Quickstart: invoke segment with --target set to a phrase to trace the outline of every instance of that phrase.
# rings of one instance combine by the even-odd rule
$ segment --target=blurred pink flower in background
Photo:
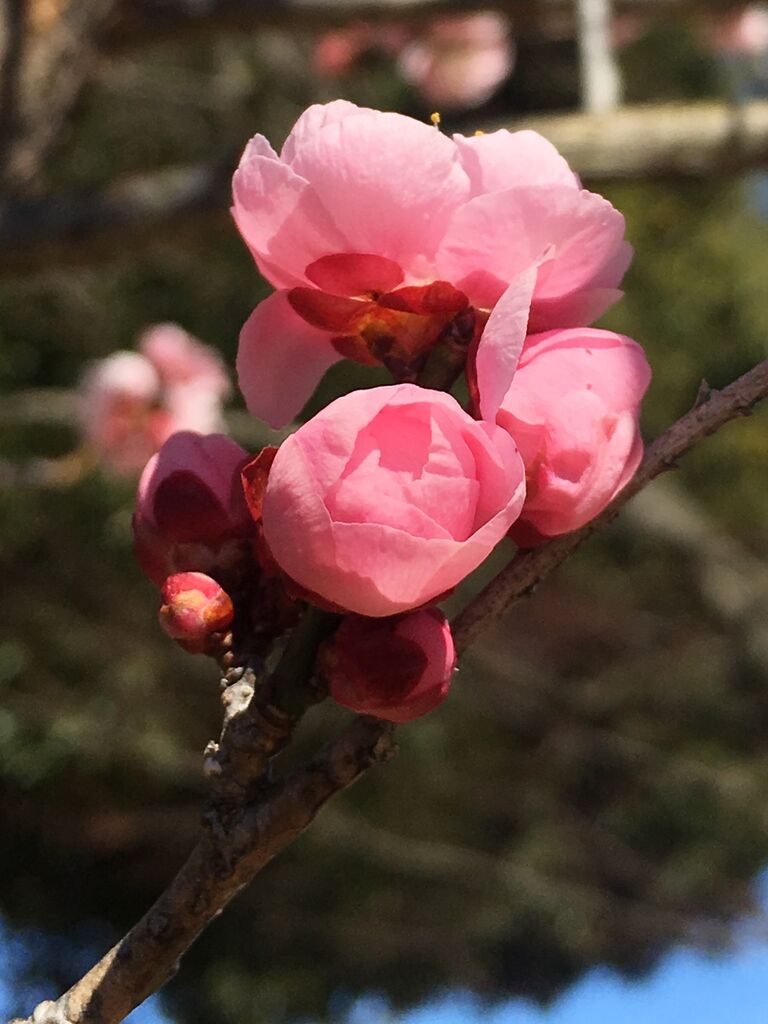
[[[483,104],[510,74],[514,65],[514,48],[508,21],[498,13],[481,12],[474,14],[447,16],[431,21],[425,31],[401,51],[398,64],[403,76],[416,87],[427,102],[446,109],[472,108]]]
[[[735,10],[724,12],[709,22],[706,29],[706,34],[709,44],[714,51],[726,54],[750,56],[759,56],[768,50],[768,4],[751,4]]]
[[[315,44],[313,54],[313,64],[316,71],[323,75],[335,76],[348,73],[363,54],[377,43],[380,34],[377,27],[369,23],[362,22],[330,30],[320,35]]]
[[[222,360],[214,350],[194,338],[177,325],[169,323],[152,327],[139,338],[139,352],[119,351],[91,365],[84,374],[79,391],[79,420],[85,442],[105,464],[117,472],[127,474],[138,472],[171,434],[183,430],[211,433],[223,430],[222,403],[232,389]]]
[[[512,71],[514,64],[514,45],[508,19],[495,12],[478,12],[469,14],[448,15],[431,20],[423,27],[394,23],[379,25],[362,22],[323,33],[315,43],[314,66],[319,73],[332,76],[342,75],[351,71],[366,53],[376,50],[395,58],[401,75],[416,88],[426,102],[448,109],[472,108],[484,103]]]

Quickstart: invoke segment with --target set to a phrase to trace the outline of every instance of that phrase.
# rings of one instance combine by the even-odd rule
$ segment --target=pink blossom
[[[444,109],[467,108],[479,106],[487,100],[512,71],[514,56],[508,21],[502,15],[492,12],[479,12],[474,14],[447,16],[432,21],[421,35],[402,51],[398,63],[403,76],[417,87],[426,101]]]
[[[707,27],[708,42],[714,51],[735,55],[758,56],[768,51],[768,4],[750,4],[738,9],[725,12],[712,20]]]
[[[253,533],[253,522],[249,514],[240,480],[240,472],[249,457],[248,453],[228,437],[216,434],[205,436],[189,432],[177,432],[171,436],[147,464],[140,478],[133,524],[135,551],[143,570],[158,587],[168,576],[178,572],[197,571],[208,573],[224,584],[236,575],[245,559],[244,549]]]
[[[621,295],[617,288],[631,257],[622,217],[606,200],[585,190],[552,145],[536,133],[499,131],[485,136],[449,138],[432,127],[402,115],[372,110],[343,101],[310,107],[298,120],[278,156],[263,136],[254,137],[245,150],[233,182],[235,220],[262,273],[279,290],[258,306],[242,330],[238,358],[239,381],[250,411],[279,427],[301,410],[326,368],[343,356],[362,362],[398,366],[415,365],[457,316],[476,310],[478,330],[492,331],[498,302],[510,288],[519,309],[513,320],[523,333],[505,336],[511,352],[520,352],[530,311],[529,330],[590,323]]]
[[[204,653],[213,635],[227,629],[234,617],[234,608],[230,597],[215,580],[200,572],[185,572],[168,577],[162,587],[163,604],[159,612],[159,621],[166,634],[179,641],[191,653]]]
[[[434,709],[446,698],[457,660],[449,623],[436,607],[390,618],[374,619],[352,616],[345,619],[332,639],[325,644],[320,655],[320,671],[329,687],[331,695],[338,703],[358,713],[370,715],[398,723],[410,721]]]
[[[336,400],[284,441],[270,470],[262,509],[264,537],[276,562],[291,579],[324,602],[367,616],[387,616],[430,603],[455,586],[487,556],[519,514],[524,498],[524,470],[514,443],[500,427],[472,420],[449,395],[404,384],[354,392]]]
[[[230,384],[222,360],[214,350],[204,345],[175,324],[160,324],[146,331],[139,340],[139,352],[120,351],[94,363],[85,373],[80,386],[79,417],[84,439],[104,463],[121,474],[138,472],[170,435],[177,431],[188,430],[209,433],[223,430],[222,401],[230,393]]]
[[[215,350],[196,339],[175,323],[163,323],[151,327],[139,339],[139,349],[154,365],[162,380],[164,392],[164,404],[172,420],[174,430],[191,430],[206,434],[223,431],[222,402],[230,395],[230,382],[221,357]]]
[[[633,476],[642,456],[643,447],[638,424],[639,406],[650,380],[650,370],[641,346],[627,337],[608,331],[584,328],[543,333],[528,337],[513,381],[496,412],[496,422],[511,434],[518,446],[526,467],[527,495],[523,510],[510,535],[526,547],[548,537],[577,529],[593,518]],[[488,365],[478,379],[481,404],[486,380],[493,384],[493,368]]]
[[[141,354],[128,351],[119,351],[89,366],[83,377],[79,391],[78,415],[84,439],[99,457],[119,473],[129,473],[138,471],[172,431],[172,422],[168,414],[159,406],[161,387],[160,378],[153,364]]]
[[[324,75],[340,75],[349,72],[360,56],[374,45],[377,39],[377,30],[372,24],[361,22],[339,28],[335,28],[321,35],[314,46],[313,61],[315,70]]]

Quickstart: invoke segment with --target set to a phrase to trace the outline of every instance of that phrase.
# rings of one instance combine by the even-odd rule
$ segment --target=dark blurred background
[[[481,9],[473,4],[328,0],[4,0],[0,41],[0,581],[0,898],[11,1016],[64,989],[152,901],[191,846],[202,792],[201,750],[219,728],[218,685],[210,664],[175,649],[155,625],[157,596],[133,562],[129,524],[136,478],[97,464],[81,445],[76,418],[78,382],[88,362],[132,345],[142,328],[173,320],[234,361],[239,328],[266,289],[228,215],[228,179],[246,139],[258,130],[279,144],[304,106],[339,96],[423,118],[441,108],[443,131],[540,124],[625,215],[636,254],[623,301],[602,322],[644,343],[655,372],[643,422],[650,437],[691,406],[702,378],[718,387],[765,357],[768,344],[768,108],[768,39],[744,23],[742,5],[666,1],[614,2],[608,45],[620,72],[621,96],[585,97],[584,41],[575,4],[554,0],[495,4],[495,37],[471,48],[449,17]],[[753,910],[753,879],[768,860],[768,416],[763,409],[712,438],[496,627],[462,667],[449,702],[401,733],[399,757],[343,796],[202,937],[163,996],[165,1011],[180,1024],[341,1020],[357,995],[375,990],[399,1009],[448,987],[468,988],[493,1003],[516,993],[547,1001],[596,964],[639,975],[677,942],[726,949],[735,923]],[[233,436],[253,449],[266,439],[237,399],[228,410]],[[347,363],[333,371],[313,405],[373,377]],[[306,750],[339,722],[336,710],[323,708],[303,726],[300,746]],[[710,137],[717,116],[733,126],[734,140]],[[636,104],[651,104],[634,130]],[[462,597],[492,572],[484,566]]]

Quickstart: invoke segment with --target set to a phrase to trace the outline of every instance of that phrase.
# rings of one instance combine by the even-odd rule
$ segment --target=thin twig
[[[162,986],[174,972],[179,958],[223,908],[269,861],[304,830],[324,804],[335,793],[349,786],[369,767],[389,760],[395,749],[390,725],[370,718],[358,718],[314,760],[271,788],[269,795],[259,803],[245,807],[225,822],[220,819],[206,822],[198,842],[185,864],[148,912],[114,948],[62,997],[39,1006],[27,1024],[116,1024]]]

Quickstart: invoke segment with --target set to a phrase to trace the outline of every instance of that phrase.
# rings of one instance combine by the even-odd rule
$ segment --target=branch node
[[[693,408],[696,409],[708,402],[712,396],[713,392],[706,379],[702,377],[694,403]]]

